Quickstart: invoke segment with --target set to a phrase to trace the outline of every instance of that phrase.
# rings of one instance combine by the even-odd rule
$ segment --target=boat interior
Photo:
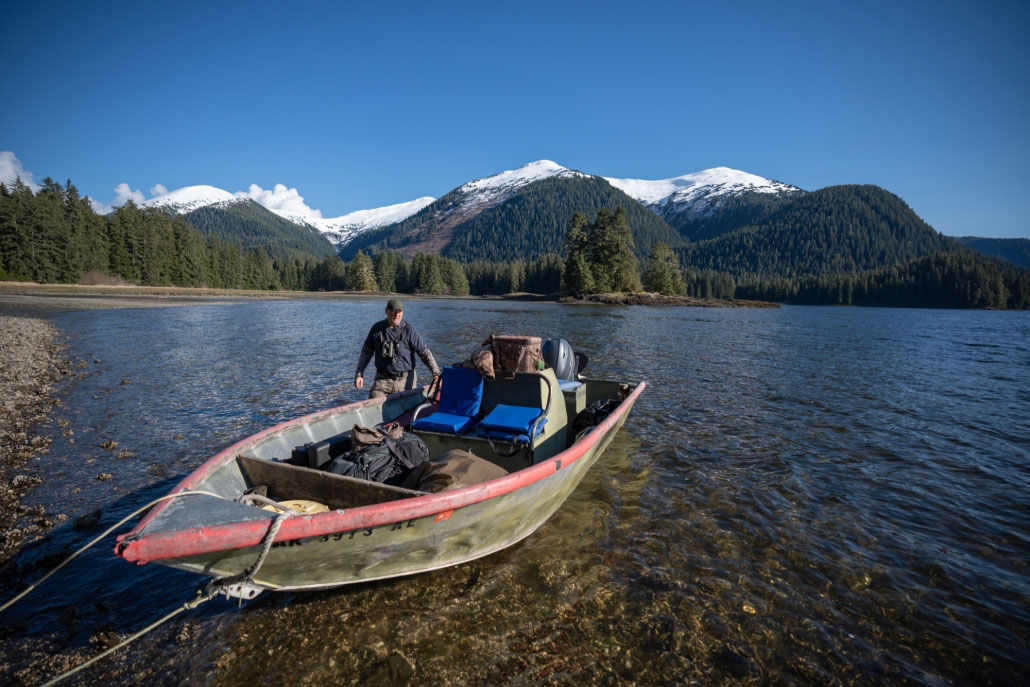
[[[629,392],[632,385],[594,380],[562,384],[548,368],[538,373],[513,373],[482,381],[481,400],[470,422],[460,433],[420,427],[419,418],[431,418],[442,407],[447,407],[448,380],[445,376],[439,398],[428,402],[422,391],[415,390],[390,397],[380,404],[364,405],[301,424],[263,439],[214,471],[199,487],[214,492],[231,501],[238,501],[243,494],[256,493],[275,501],[301,499],[317,501],[333,511],[421,496],[424,492],[327,472],[327,463],[350,449],[353,425],[369,427],[394,420],[423,440],[432,459],[452,449],[466,450],[512,473],[558,454],[576,441],[570,420],[598,399],[622,400]],[[529,409],[516,422],[530,421],[510,432],[482,426],[497,408]],[[223,521],[246,520],[271,516],[257,506],[223,502],[217,506]],[[172,529],[192,524],[178,521],[186,514],[172,504],[147,529]],[[451,393],[457,386],[452,380]]]

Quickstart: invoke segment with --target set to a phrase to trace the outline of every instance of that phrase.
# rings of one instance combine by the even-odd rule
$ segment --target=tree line
[[[656,240],[642,269],[626,210],[601,208],[591,222],[582,212],[574,213],[565,231],[564,252],[545,253],[531,260],[461,262],[441,255],[416,253],[412,258],[387,249],[371,256],[359,250],[349,262],[336,255],[271,257],[261,248],[246,248],[214,236],[205,236],[182,217],[128,202],[107,216],[98,216],[70,181],[63,186],[48,177],[36,193],[20,181],[0,189],[0,279],[58,283],[111,279],[138,285],[310,291],[368,291],[452,295],[500,295],[521,291],[548,295],[648,291],[701,298],[752,299],[791,303],[979,308],[1030,308],[1030,272],[960,247],[870,270],[811,275],[757,276],[683,264],[681,257],[667,242]]]
[[[1030,271],[969,250],[960,250],[917,258],[902,264],[849,274],[835,274],[789,279],[757,280],[737,285],[735,292],[737,298],[767,300],[787,303],[874,306],[957,308],[1030,309]]]
[[[119,282],[151,286],[205,286],[215,288],[254,289],[294,288],[300,280],[297,275],[316,262],[313,258],[273,261],[263,249],[244,250],[232,243],[204,235],[181,218],[158,209],[137,207],[131,200],[107,216],[99,216],[71,182],[63,185],[47,177],[37,193],[17,179],[10,189],[0,183],[0,280],[32,280],[40,283]]]

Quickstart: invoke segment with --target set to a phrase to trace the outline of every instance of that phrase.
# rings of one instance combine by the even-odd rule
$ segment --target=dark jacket
[[[355,374],[362,374],[369,361],[374,355],[377,378],[387,377],[396,378],[414,369],[416,355],[420,358],[434,376],[440,374],[440,370],[422,336],[407,322],[402,322],[397,328],[390,328],[385,318],[372,326],[363,345]],[[391,344],[393,349],[392,357],[385,355]]]

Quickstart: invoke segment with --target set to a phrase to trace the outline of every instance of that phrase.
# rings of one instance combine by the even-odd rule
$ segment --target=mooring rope
[[[183,611],[193,609],[217,595],[198,590],[196,598],[183,604],[183,605],[114,646],[104,651],[100,654],[57,676],[45,683],[43,687],[49,687],[73,675],[106,657],[171,619]]]
[[[162,501],[188,495],[204,495],[213,496],[220,499],[225,498],[212,492],[201,490],[189,490],[166,495],[154,500],[120,520],[87,544],[76,551],[36,582],[30,585],[23,591],[16,596],[0,606],[0,612],[4,611],[41,584],[81,554],[109,535],[109,534],[129,520]]]
[[[213,580],[202,590],[198,590],[196,597],[115,645],[77,666],[53,678],[43,685],[49,687],[73,675],[124,647],[173,618],[183,611],[196,608],[203,603],[221,594],[228,596],[228,587],[241,583],[250,583],[265,561],[283,521],[295,513],[291,512],[278,513],[270,525],[261,542],[262,549],[254,564],[237,575]],[[209,492],[195,491],[193,492],[181,492],[163,497],[148,505],[147,508],[162,500],[191,493],[215,495]],[[47,577],[95,542],[93,541],[48,574]],[[32,589],[31,587],[3,607],[5,608]],[[110,529],[123,524],[123,520]],[[47,579],[44,577],[33,587]]]

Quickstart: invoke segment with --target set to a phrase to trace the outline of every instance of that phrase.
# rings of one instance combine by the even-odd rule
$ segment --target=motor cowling
[[[577,375],[576,359],[571,346],[566,340],[558,338],[548,340],[543,343],[541,351],[544,360],[553,371],[558,379],[570,381],[575,380]]]

